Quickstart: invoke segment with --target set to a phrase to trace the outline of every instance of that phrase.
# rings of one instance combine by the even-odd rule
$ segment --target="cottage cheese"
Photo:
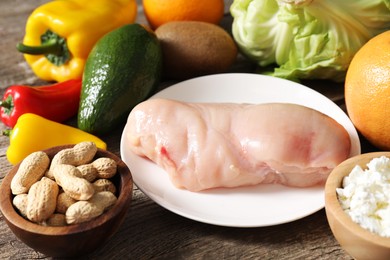
[[[352,170],[350,174],[343,179],[342,188],[338,188],[336,191],[342,207],[347,214],[351,217],[353,221],[357,223],[366,229],[381,236],[390,237],[390,159],[384,156],[372,159],[367,165],[368,168],[363,170],[360,166],[355,166]]]

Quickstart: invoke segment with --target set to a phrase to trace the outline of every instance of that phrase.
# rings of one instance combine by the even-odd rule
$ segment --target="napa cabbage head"
[[[390,29],[390,0],[234,0],[230,8],[231,14],[233,18],[232,31],[233,36],[241,52],[262,67],[272,66],[272,71],[268,72],[273,76],[295,80],[304,79],[330,79],[336,81],[343,81],[350,62],[356,52],[373,36]]]

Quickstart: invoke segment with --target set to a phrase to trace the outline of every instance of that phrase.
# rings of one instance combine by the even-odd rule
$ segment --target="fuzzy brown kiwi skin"
[[[157,37],[160,41],[163,55],[163,77],[167,79],[172,79],[181,80],[195,77],[205,75],[220,73],[228,71],[236,59],[238,51],[236,44],[230,34],[221,27],[210,23],[194,21],[176,21],[164,24],[157,28],[155,32]]]

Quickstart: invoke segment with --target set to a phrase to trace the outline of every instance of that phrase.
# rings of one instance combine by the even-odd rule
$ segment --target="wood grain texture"
[[[230,228],[200,223],[177,215],[159,206],[144,195],[140,190],[135,187],[132,205],[123,224],[117,233],[108,241],[107,245],[82,259],[352,259],[340,247],[331,232],[327,222],[324,209],[312,215],[290,223],[270,227],[254,228]],[[41,0],[0,0],[0,89],[2,94],[5,88],[12,84],[27,84],[36,85],[43,83],[35,77],[24,60],[22,55],[16,51],[15,44],[23,39],[24,28],[27,17],[34,8],[47,1]],[[29,248],[15,237],[4,221],[0,213],[0,259],[48,259],[50,258]],[[338,104],[343,107],[343,89],[341,84],[322,82],[307,82],[310,86],[328,96]],[[9,144],[8,138],[0,136],[0,180],[10,171],[11,165],[6,161],[5,153]],[[118,129],[105,138],[109,150],[119,155],[119,145],[122,129]],[[232,71],[237,72],[253,72],[254,66],[239,55]],[[232,18],[227,14],[221,24],[229,30],[231,25]],[[145,23],[140,5],[137,21]],[[167,86],[173,82],[163,82],[160,88]],[[0,130],[5,129],[4,125],[0,124]],[[228,10],[228,6],[233,1],[226,1]],[[74,120],[70,120],[68,124],[74,124]]]

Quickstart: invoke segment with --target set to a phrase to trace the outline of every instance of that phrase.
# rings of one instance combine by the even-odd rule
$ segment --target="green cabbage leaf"
[[[233,37],[242,53],[261,67],[272,67],[272,71],[267,72],[274,76],[293,80],[306,79],[330,79],[336,81],[343,81],[350,62],[356,52],[370,39],[380,33],[390,29],[390,0],[234,0],[230,8],[233,19],[232,30]]]

